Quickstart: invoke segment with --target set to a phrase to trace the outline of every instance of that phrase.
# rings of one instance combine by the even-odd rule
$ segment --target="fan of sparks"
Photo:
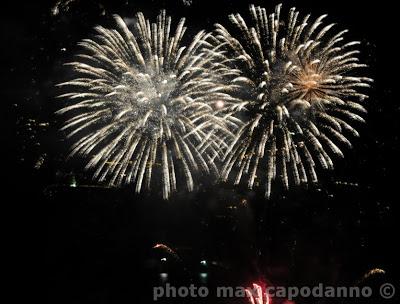
[[[94,171],[94,178],[100,181],[107,181],[110,185],[134,184],[137,193],[145,186],[162,185],[163,198],[168,199],[182,179],[188,189],[192,190],[194,186],[194,171],[198,169],[205,172],[217,172],[215,162],[226,142],[225,138],[230,135],[227,125],[230,119],[216,114],[216,108],[231,96],[218,91],[220,77],[209,63],[211,52],[201,52],[208,34],[201,31],[186,48],[181,46],[185,30],[185,18],[181,19],[172,34],[171,18],[162,10],[155,23],[151,23],[139,12],[134,20],[132,33],[120,16],[115,16],[116,29],[107,29],[99,26],[95,28],[97,35],[92,39],[85,39],[80,44],[83,49],[76,62],[68,63],[76,75],[73,79],[59,85],[68,91],[61,96],[68,102],[57,112],[67,117],[62,129],[72,141],[71,156],[78,154],[88,158],[86,169]]]
[[[355,127],[364,121],[362,114],[367,113],[362,103],[367,97],[362,91],[369,86],[372,80],[366,77],[357,76],[360,69],[364,67],[357,58],[356,41],[346,42],[344,37],[346,30],[335,32],[335,24],[324,25],[323,21],[326,15],[314,19],[309,15],[302,17],[295,8],[289,10],[287,19],[281,20],[281,5],[276,6],[274,13],[268,15],[265,9],[251,5],[250,9],[251,19],[246,21],[240,14],[230,15],[231,27],[228,29],[217,23],[215,34],[209,41],[214,46],[216,62],[222,72],[231,75],[229,94],[238,101],[229,106],[229,111],[234,112],[244,123],[226,151],[221,176],[226,180],[234,174],[236,184],[246,177],[249,189],[262,182],[265,187],[265,197],[270,198],[272,182],[278,178],[287,189],[292,183],[296,185],[317,182],[316,168],[332,169],[334,157],[343,157],[343,147],[351,147],[350,137],[359,135]]]

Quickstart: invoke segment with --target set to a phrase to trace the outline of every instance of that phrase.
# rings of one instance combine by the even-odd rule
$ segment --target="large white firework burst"
[[[85,39],[80,44],[84,50],[77,61],[68,64],[74,71],[76,78],[61,84],[68,91],[60,97],[67,98],[67,104],[57,112],[68,117],[63,129],[74,142],[71,149],[71,155],[79,154],[88,157],[86,168],[94,171],[94,178],[101,181],[105,180],[112,185],[135,184],[136,191],[140,192],[143,186],[149,187],[153,183],[162,185],[163,198],[168,198],[172,191],[176,190],[179,176],[184,180],[188,189],[192,191],[194,182],[193,170],[201,169],[206,172],[217,171],[214,162],[225,142],[224,138],[229,135],[226,126],[227,118],[215,115],[215,108],[230,96],[219,92],[218,75],[209,64],[211,54],[201,52],[207,36],[203,31],[198,33],[188,47],[181,46],[181,41],[186,29],[183,17],[172,34],[171,18],[162,10],[155,23],[151,23],[139,12],[134,20],[132,33],[120,16],[114,16],[117,25],[115,29],[107,29],[100,26],[95,28],[98,34],[92,39]]]
[[[346,42],[343,36],[347,31],[333,32],[334,24],[323,25],[324,14],[314,20],[308,15],[302,18],[295,8],[290,9],[286,20],[281,20],[281,5],[276,6],[274,13],[267,15],[265,8],[250,5],[251,20],[245,21],[240,14],[230,15],[232,26],[231,31],[217,23],[215,36],[210,43],[215,46],[214,51],[219,54],[216,65],[222,70],[230,71],[232,77],[229,93],[237,102],[230,106],[229,110],[235,112],[244,122],[237,135],[226,152],[222,175],[226,181],[231,174],[236,176],[236,185],[246,176],[250,189],[259,181],[265,184],[265,196],[270,197],[272,180],[279,179],[287,189],[291,183],[298,185],[302,183],[317,182],[316,166],[318,162],[322,168],[329,169],[333,168],[332,154],[343,158],[342,147],[351,147],[348,136],[359,136],[353,125],[364,121],[361,115],[366,112],[362,102],[368,97],[362,93],[362,89],[370,86],[371,79],[357,76],[358,70],[366,65],[359,63],[357,57],[358,51],[353,48],[360,43],[355,41]]]

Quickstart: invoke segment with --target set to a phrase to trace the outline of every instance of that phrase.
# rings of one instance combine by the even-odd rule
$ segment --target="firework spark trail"
[[[165,253],[169,254],[170,255],[175,259],[181,261],[181,259],[175,250],[166,245],[161,243],[157,243],[151,248],[156,249],[158,249]]]
[[[216,25],[215,35],[209,39],[210,45],[218,49],[217,64],[220,72],[230,76],[229,96],[240,101],[229,104],[229,110],[245,121],[226,152],[222,175],[225,181],[237,169],[235,184],[239,183],[244,176],[248,176],[248,187],[253,188],[257,177],[265,183],[265,197],[270,198],[272,181],[278,178],[287,189],[292,182],[296,185],[317,182],[316,164],[325,169],[333,169],[332,155],[343,157],[342,146],[352,147],[348,136],[358,136],[358,132],[351,124],[363,122],[362,114],[366,112],[362,102],[368,97],[361,90],[370,86],[372,79],[357,76],[357,70],[366,66],[359,63],[357,56],[359,52],[353,48],[360,42],[345,42],[344,37],[346,30],[331,34],[335,24],[322,25],[326,15],[321,16],[314,20],[308,15],[302,18],[295,8],[290,9],[286,22],[281,19],[281,5],[276,6],[274,13],[267,15],[265,8],[250,5],[251,21],[246,21],[240,14],[230,15],[231,31],[219,24]]]
[[[71,156],[78,154],[86,156],[88,160],[86,168],[94,171],[94,178],[100,181],[107,180],[111,185],[134,184],[136,192],[140,192],[144,184],[149,189],[152,180],[162,179],[163,196],[166,200],[179,184],[179,173],[185,179],[188,190],[192,190],[194,186],[193,170],[201,169],[205,172],[217,172],[215,160],[225,146],[225,139],[232,135],[227,126],[235,125],[237,120],[230,121],[229,116],[216,115],[219,105],[231,97],[221,92],[223,85],[210,62],[212,51],[202,52],[208,35],[203,31],[199,32],[188,47],[182,47],[181,42],[186,29],[184,17],[179,22],[173,35],[170,17],[162,10],[153,24],[140,13],[137,14],[134,24],[134,32],[130,31],[125,23],[119,16],[115,15],[116,29],[107,29],[100,26],[96,27],[97,35],[92,39],[85,39],[80,44],[84,52],[78,56],[78,60],[68,64],[78,76],[71,80],[59,85],[67,90],[61,97],[69,101],[56,113],[68,116],[63,129],[74,142],[71,149]]]
[[[251,288],[246,288],[245,290],[247,298],[248,297],[251,304],[268,304],[271,302],[269,294],[265,291],[263,291],[262,287],[259,285],[255,283],[253,283],[253,287]]]

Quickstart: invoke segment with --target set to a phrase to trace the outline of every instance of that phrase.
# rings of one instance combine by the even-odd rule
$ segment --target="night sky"
[[[153,19],[163,7],[176,20],[183,16],[187,18],[186,40],[202,29],[212,30],[214,22],[228,23],[228,13],[239,12],[247,16],[249,3],[259,4],[272,11],[277,1],[193,0],[191,4],[176,0],[166,1],[116,1],[74,0],[56,5],[57,1],[14,1],[4,12],[2,31],[3,47],[7,52],[2,70],[5,74],[2,103],[8,114],[3,118],[13,133],[4,139],[6,146],[11,140],[14,160],[9,178],[15,186],[12,203],[18,208],[17,230],[22,234],[20,258],[33,268],[45,275],[46,279],[42,286],[49,303],[152,303],[152,288],[163,283],[159,273],[168,273],[167,282],[177,286],[193,284],[210,286],[247,286],[254,282],[293,286],[324,284],[352,286],[358,283],[365,273],[375,268],[383,269],[386,273],[360,282],[375,287],[385,282],[392,282],[399,274],[395,272],[397,233],[395,225],[398,198],[399,118],[400,109],[394,83],[398,80],[396,9],[392,1],[282,1],[284,12],[294,5],[303,15],[311,12],[314,17],[327,13],[329,20],[351,31],[347,38],[361,41],[362,61],[368,64],[367,75],[375,80],[367,106],[367,123],[359,129],[361,136],[353,141],[353,150],[345,150],[345,158],[336,162],[335,171],[319,172],[320,183],[314,187],[284,190],[277,187],[269,201],[264,200],[262,191],[252,191],[222,183],[215,184],[204,177],[192,193],[178,192],[165,202],[156,191],[137,195],[128,187],[118,189],[97,185],[82,169],[80,159],[66,159],[68,146],[59,130],[62,122],[53,114],[57,106],[55,85],[67,78],[63,65],[79,50],[77,43],[93,34],[94,25],[112,26],[112,13],[131,18],[138,10]],[[247,303],[246,299],[216,299],[212,297],[204,299],[169,300],[164,303]],[[329,300],[297,299],[295,303],[393,303],[389,301],[378,302],[373,299],[344,301],[339,299]],[[166,244],[175,251],[176,255],[154,248],[154,244]]]

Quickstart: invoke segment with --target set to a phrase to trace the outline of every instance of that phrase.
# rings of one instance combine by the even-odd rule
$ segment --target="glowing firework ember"
[[[77,154],[84,155],[89,159],[86,168],[94,171],[94,178],[100,181],[106,180],[112,185],[135,183],[136,192],[140,192],[144,184],[148,189],[154,180],[156,184],[162,184],[163,197],[167,199],[177,187],[180,177],[184,180],[188,189],[192,190],[194,186],[193,171],[199,168],[205,172],[217,172],[214,161],[224,143],[224,138],[230,134],[225,125],[226,119],[216,116],[215,105],[222,102],[230,96],[218,92],[218,73],[212,71],[213,67],[208,64],[213,52],[201,52],[207,36],[203,31],[197,34],[189,46],[181,47],[181,41],[186,29],[184,25],[185,19],[181,19],[172,35],[171,18],[163,10],[152,25],[140,12],[136,16],[133,33],[119,16],[115,16],[116,29],[106,29],[99,26],[95,28],[98,34],[92,39],[86,39],[81,42],[84,52],[78,56],[78,60],[69,64],[78,76],[71,80],[59,85],[69,90],[60,97],[67,98],[69,102],[57,113],[67,115],[68,119],[62,128],[73,141],[71,156]]]
[[[175,250],[171,249],[170,247],[166,245],[161,243],[157,243],[151,248],[155,249],[160,250],[165,253],[172,256],[173,257],[177,260],[181,260],[179,256],[178,255]]]
[[[257,179],[265,184],[265,196],[269,199],[271,192],[271,184],[277,177],[287,189],[292,182],[296,185],[317,182],[316,167],[318,163],[324,169],[333,169],[332,155],[343,157],[342,147],[351,147],[348,136],[359,136],[353,124],[365,122],[362,116],[366,111],[362,103],[367,97],[361,90],[370,86],[371,79],[357,76],[358,69],[366,66],[359,63],[357,57],[358,51],[353,48],[360,43],[355,41],[345,42],[343,37],[347,30],[332,34],[333,24],[323,25],[324,15],[314,20],[308,15],[303,17],[293,8],[289,11],[287,21],[281,20],[281,5],[277,6],[274,13],[268,16],[265,9],[251,5],[250,10],[252,19],[248,23],[238,14],[230,16],[232,31],[217,23],[216,35],[210,41],[225,59],[218,58],[217,64],[221,67],[222,63],[232,76],[229,94],[240,101],[233,105],[229,105],[229,109],[246,122],[237,133],[236,137],[226,152],[222,175],[226,181],[234,170],[236,177],[235,184],[239,183],[244,176],[248,177],[248,187],[252,189]]]
[[[254,283],[252,290],[251,288],[247,288],[245,289],[247,297],[249,298],[251,304],[268,304],[270,303],[270,299],[269,295],[265,292],[262,291],[262,287],[259,285]]]

